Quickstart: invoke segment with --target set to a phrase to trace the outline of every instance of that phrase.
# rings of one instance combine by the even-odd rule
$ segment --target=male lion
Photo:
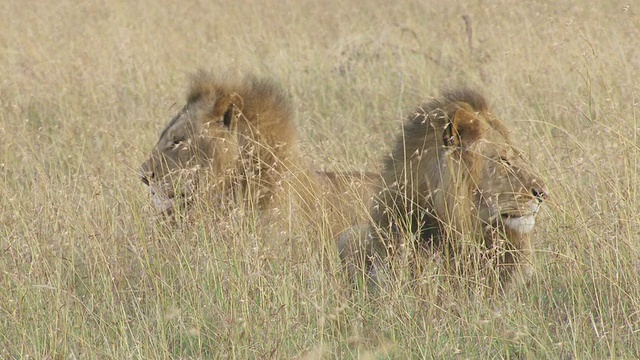
[[[192,76],[190,90],[187,97],[187,103],[170,122],[161,135],[149,158],[142,164],[140,176],[142,181],[149,186],[157,209],[171,216],[176,205],[187,205],[201,182],[206,181],[208,190],[217,196],[224,196],[236,191],[245,192],[260,205],[265,205],[271,198],[276,184],[286,162],[290,158],[292,146],[296,139],[293,123],[293,109],[284,91],[273,82],[250,76],[240,80],[217,78],[207,72],[201,71]]]
[[[305,213],[316,218],[315,207],[324,206],[331,202],[342,202],[324,210],[344,217],[344,221],[354,221],[349,212],[355,207],[346,203],[342,194],[362,187],[366,188],[369,181],[366,174],[313,171],[296,153],[297,137],[294,124],[292,105],[284,90],[272,81],[251,76],[238,80],[227,77],[216,77],[202,70],[192,76],[186,104],[168,124],[148,159],[141,165],[140,178],[150,189],[156,208],[165,215],[173,217],[176,209],[187,207],[197,195],[215,204],[227,199],[236,199],[261,209],[276,207],[275,200],[287,193],[297,196]]]
[[[469,272],[468,264],[482,267],[492,263],[500,284],[505,285],[518,268],[527,274],[529,258],[532,252],[530,237],[540,205],[548,197],[542,180],[535,174],[518,149],[512,144],[507,127],[489,112],[485,99],[477,92],[467,89],[446,92],[441,99],[436,99],[421,106],[406,121],[403,132],[385,163],[379,195],[370,209],[371,225],[355,227],[339,236],[339,244],[342,259],[350,266],[364,267],[364,271],[375,278],[377,267],[387,262],[393,254],[415,239],[418,248],[444,255],[456,271]]]

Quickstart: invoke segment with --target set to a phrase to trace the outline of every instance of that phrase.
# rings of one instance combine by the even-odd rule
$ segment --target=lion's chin
[[[165,213],[167,212],[173,207],[174,203],[172,199],[155,195],[153,195],[153,201],[156,208],[160,213]]]
[[[535,215],[528,215],[526,216],[515,217],[513,216],[503,216],[502,221],[505,227],[513,231],[524,234],[532,231],[535,225]]]

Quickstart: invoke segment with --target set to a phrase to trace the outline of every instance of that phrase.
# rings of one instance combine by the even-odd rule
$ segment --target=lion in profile
[[[457,273],[470,273],[469,265],[476,269],[489,267],[500,286],[506,285],[517,271],[525,275],[529,274],[532,254],[530,234],[534,227],[536,215],[548,195],[543,182],[510,139],[510,130],[490,112],[485,99],[477,92],[466,88],[444,93],[442,98],[433,100],[418,108],[405,122],[403,131],[385,162],[378,194],[370,210],[371,225],[357,226],[339,236],[339,246],[343,261],[375,279],[378,268],[386,265],[394,254],[407,245],[444,257]]]
[[[272,80],[249,75],[241,79],[218,77],[204,71],[192,75],[186,105],[176,114],[163,131],[149,158],[141,165],[140,178],[149,188],[158,211],[172,219],[178,209],[187,210],[196,198],[205,199],[213,204],[236,200],[262,210],[275,208],[286,194],[293,194],[299,198],[307,217],[317,217],[319,211],[331,212],[336,219],[343,217],[343,223],[353,221],[352,208],[344,198],[352,190],[367,189],[370,182],[365,173],[313,171],[308,163],[298,155],[293,106],[286,92]]]
[[[296,140],[292,106],[285,92],[272,81],[251,76],[238,80],[230,78],[216,77],[209,73],[201,71],[192,76],[186,104],[169,123],[162,133],[149,158],[141,165],[140,178],[150,189],[156,208],[167,215],[172,215],[176,207],[188,205],[198,188],[206,187],[213,196],[240,195],[255,201],[258,206],[264,206],[272,200],[274,189],[290,159]]]

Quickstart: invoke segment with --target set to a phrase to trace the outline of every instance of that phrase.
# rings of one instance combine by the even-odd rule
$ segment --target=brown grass
[[[262,2],[247,0],[206,5],[200,2],[56,2],[8,0],[0,3],[0,124],[0,344],[0,358],[417,358],[640,358],[640,144],[640,46],[640,8],[620,2],[542,3],[488,2],[466,5],[436,1],[351,3],[334,1]],[[314,244],[330,242],[325,233],[289,217],[284,227],[271,225],[251,212],[235,208],[221,215],[203,207],[194,221],[175,230],[154,224],[151,200],[135,174],[161,130],[182,103],[188,73],[202,67],[216,71],[253,72],[278,78],[293,95],[305,154],[329,169],[375,170],[398,130],[404,114],[444,87],[461,84],[479,87],[486,93],[495,112],[509,124],[547,182],[552,197],[539,219],[536,272],[531,282],[506,298],[460,298],[450,292],[436,263],[429,263],[421,278],[402,281],[374,296],[349,288],[338,269],[337,256],[313,248]],[[468,15],[473,32],[472,50],[462,15]]]

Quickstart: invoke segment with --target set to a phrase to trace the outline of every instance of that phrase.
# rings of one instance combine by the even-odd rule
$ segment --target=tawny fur
[[[371,225],[356,226],[339,237],[339,245],[342,258],[351,267],[368,274],[376,273],[375,264],[386,264],[411,239],[416,239],[415,247],[426,251],[447,254],[456,270],[469,254],[464,244],[473,244],[473,250],[479,250],[481,257],[494,266],[501,285],[508,283],[516,270],[528,274],[531,252],[530,231],[540,204],[547,196],[543,183],[510,140],[510,133],[504,123],[490,113],[485,99],[477,92],[467,89],[446,92],[442,98],[435,99],[419,107],[407,119],[402,132],[385,162],[377,197],[370,210]],[[465,274],[473,270],[461,269]]]
[[[345,172],[315,172],[298,153],[293,107],[285,91],[273,81],[250,76],[241,79],[214,76],[207,72],[201,71],[192,76],[186,104],[166,127],[150,156],[141,166],[141,178],[150,188],[159,211],[172,217],[178,208],[186,208],[196,197],[213,203],[225,201],[232,197],[246,204],[252,204],[263,210],[276,208],[282,205],[281,200],[294,195],[306,218],[318,218],[317,213],[329,213],[336,223],[334,228],[342,229],[359,217],[353,214],[370,193],[371,183],[365,174]],[[361,200],[359,204],[350,197],[352,193]]]

